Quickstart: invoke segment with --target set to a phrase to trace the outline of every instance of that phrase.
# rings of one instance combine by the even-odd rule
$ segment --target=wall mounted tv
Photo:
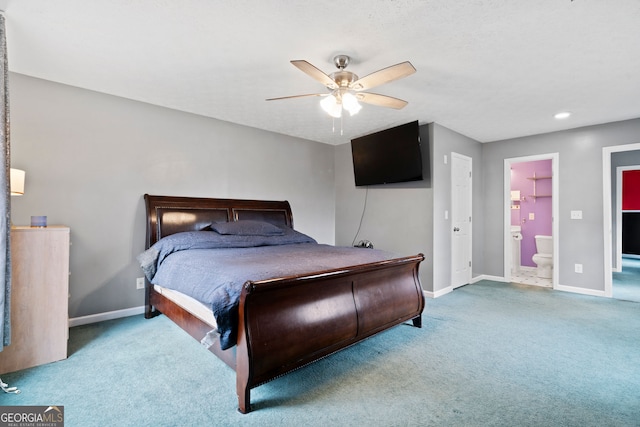
[[[363,186],[415,181],[423,180],[422,156],[418,120],[405,124],[357,138],[351,140],[355,182],[356,186]]]

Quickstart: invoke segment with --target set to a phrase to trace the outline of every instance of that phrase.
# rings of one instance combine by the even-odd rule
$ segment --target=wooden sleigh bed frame
[[[425,302],[418,274],[419,263],[425,258],[422,254],[418,255],[324,271],[302,276],[282,277],[260,281],[246,281],[240,297],[237,345],[224,351],[217,341],[208,349],[236,371],[236,388],[238,399],[238,410],[243,413],[251,412],[250,397],[251,389],[358,342],[375,334],[410,320],[417,327],[421,327],[421,316]],[[146,249],[161,238],[178,232],[200,230],[213,222],[245,220],[259,220],[293,228],[293,217],[288,201],[267,201],[158,196],[144,195],[147,214]],[[163,314],[200,342],[213,327],[157,291],[147,281],[145,301],[145,317],[149,318]]]

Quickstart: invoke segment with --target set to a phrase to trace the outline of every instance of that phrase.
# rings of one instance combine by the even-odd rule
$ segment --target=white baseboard
[[[449,293],[453,291],[453,288],[450,286],[443,289],[434,292],[430,291],[423,291],[424,295],[429,298],[433,299],[444,295]]]
[[[69,327],[84,325],[94,323],[120,318],[127,317],[135,315],[143,314],[146,306],[140,306],[131,308],[113,311],[78,317],[72,318],[69,319]]]
[[[423,291],[426,297],[431,298],[437,298],[444,295],[448,294],[454,290],[453,286],[449,286],[434,292],[430,291]],[[489,280],[493,281],[506,282],[506,280],[502,277],[486,275],[480,275],[472,278],[469,284],[473,284],[479,281],[484,280]]]
[[[482,280],[487,280],[507,283],[508,282],[505,278],[500,276],[485,275],[481,275],[473,278],[470,284],[472,284]]]
[[[605,290],[595,290],[577,287],[561,285],[554,286],[554,290],[556,290],[574,293],[582,294],[586,295],[602,297],[606,297]]]

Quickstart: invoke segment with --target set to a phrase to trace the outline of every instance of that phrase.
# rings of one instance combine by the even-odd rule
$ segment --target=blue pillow
[[[256,236],[270,236],[283,235],[284,231],[280,228],[272,224],[266,222],[253,220],[238,220],[238,221],[215,223],[211,224],[210,228],[218,233],[224,235]]]

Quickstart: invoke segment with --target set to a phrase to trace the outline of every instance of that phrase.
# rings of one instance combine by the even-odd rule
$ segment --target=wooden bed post
[[[240,371],[237,371],[236,386],[237,390],[238,402],[238,411],[243,414],[247,414],[251,411],[250,398],[251,387],[248,384],[248,377],[241,375]]]
[[[251,392],[251,375],[250,350],[246,333],[245,308],[245,304],[247,293],[251,286],[251,282],[247,282],[243,287],[240,299],[238,321],[238,332],[236,344],[236,391],[238,399],[238,411],[244,414],[251,412],[250,396]]]
[[[412,321],[414,327],[421,328],[422,326],[422,315],[419,316],[414,318]]]

